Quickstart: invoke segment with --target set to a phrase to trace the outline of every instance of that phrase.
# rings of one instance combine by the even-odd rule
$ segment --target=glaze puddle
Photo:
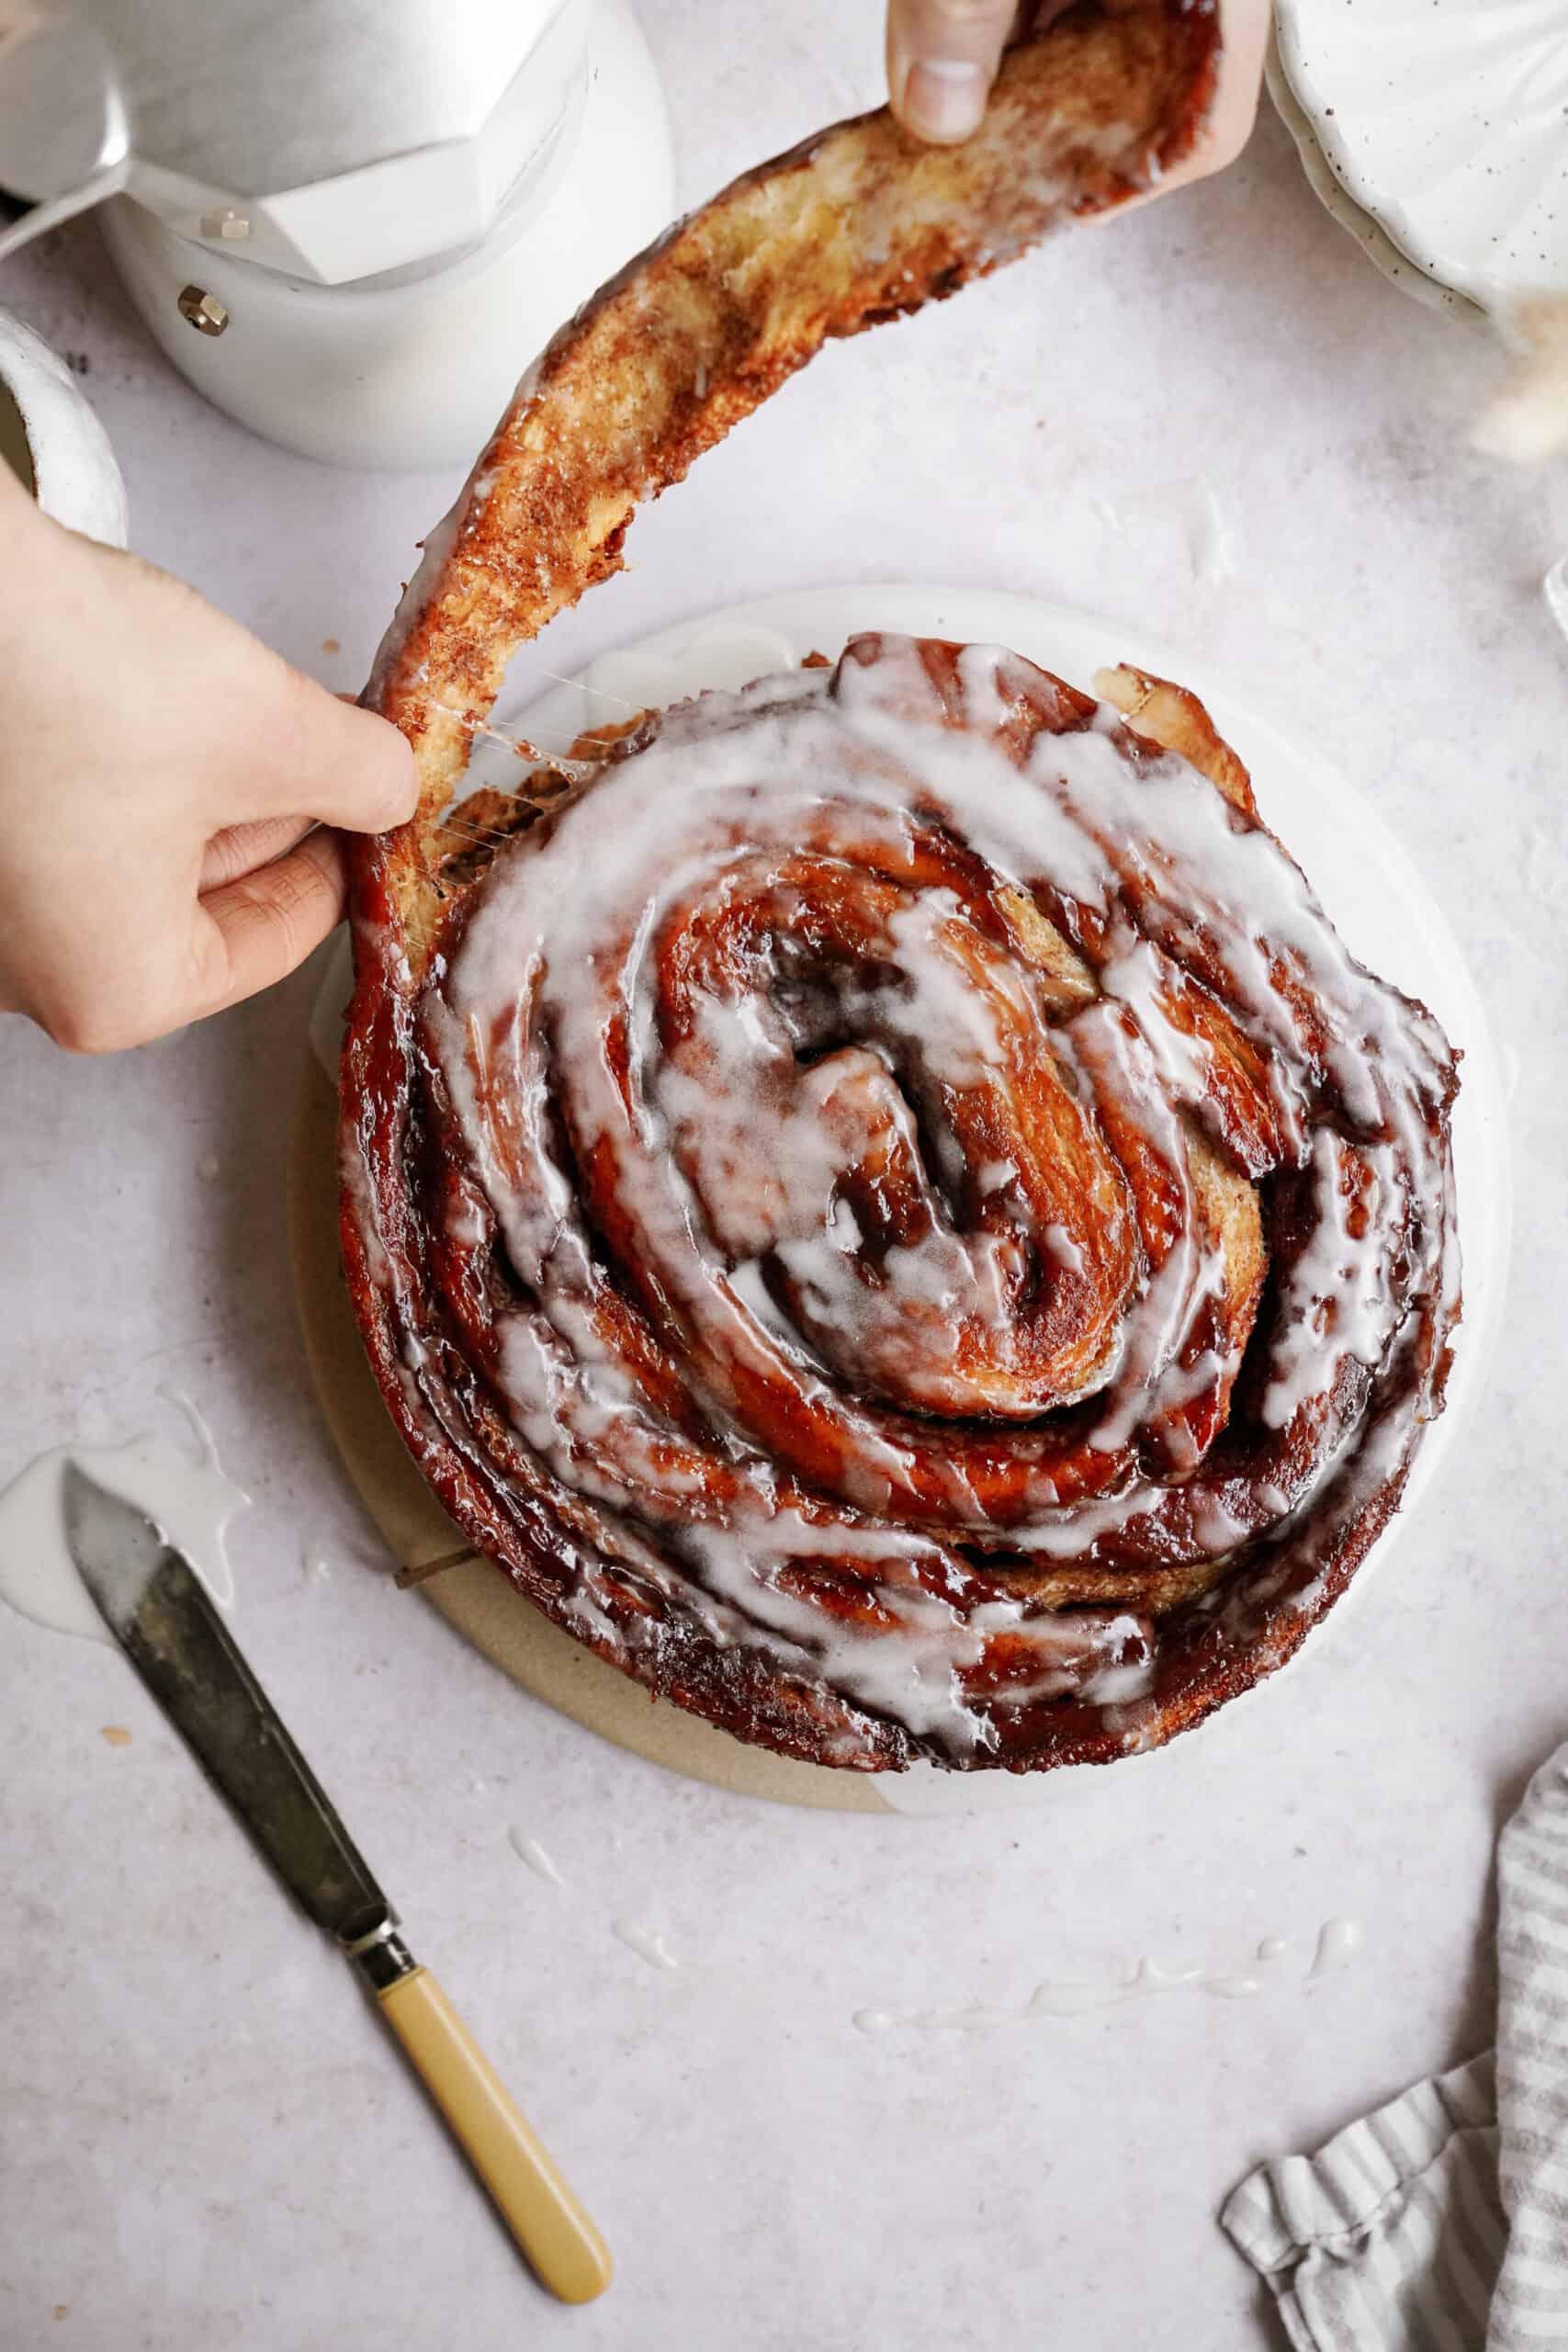
[[[1099,2013],[1145,1999],[1189,1989],[1224,1999],[1254,1998],[1290,1953],[1286,1940],[1269,1936],[1258,1944],[1254,1961],[1237,1969],[1211,1971],[1195,1964],[1167,1966],[1148,1957],[1139,1960],[1131,1976],[1109,1981],[1066,1980],[1042,1983],[1021,2008],[995,2007],[976,2001],[954,2007],[898,2011],[867,2007],[855,2012],[852,2022],[863,2033],[878,2034],[893,2030],[987,2031]],[[1313,1964],[1292,1981],[1302,1983],[1346,1965],[1362,1942],[1361,1931],[1354,1921],[1335,1917],[1320,1929]]]
[[[1361,1945],[1362,1932],[1358,1923],[1348,1918],[1333,1918],[1325,1923],[1319,1934],[1315,1953],[1310,1974],[1316,1978],[1348,1965]]]
[[[565,1883],[561,1873],[549,1855],[538,1841],[526,1834],[518,1826],[511,1826],[507,1834],[512,1849],[521,1861],[537,1876],[550,1883],[559,1886]]]
[[[1103,521],[1120,535],[1136,539],[1153,529],[1172,528],[1182,544],[1193,579],[1209,585],[1234,578],[1237,571],[1224,513],[1213,484],[1195,478],[1186,478],[1094,503]]]
[[[0,1597],[17,1612],[51,1630],[113,1645],[112,1635],[77,1573],[65,1541],[62,1487],[65,1464],[73,1461],[109,1490],[141,1508],[186,1556],[214,1600],[226,1610],[232,1606],[234,1587],[225,1540],[228,1524],[251,1500],[250,1495],[222,1471],[208,1426],[189,1397],[172,1392],[171,1400],[186,1415],[200,1451],[197,1460],[161,1433],[141,1433],[111,1447],[57,1447],[34,1459],[0,1493]]]

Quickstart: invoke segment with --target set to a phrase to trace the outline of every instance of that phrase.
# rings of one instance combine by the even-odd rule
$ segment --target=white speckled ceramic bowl
[[[1276,0],[1269,85],[1320,196],[1391,277],[1417,297],[1458,311],[1506,311],[1521,296],[1568,288],[1568,13],[1562,0]]]
[[[0,462],[9,461],[31,489],[44,511],[64,526],[96,540],[120,547],[126,545],[129,517],[125,486],[106,432],[66,367],[39,337],[11,314],[0,311]]]

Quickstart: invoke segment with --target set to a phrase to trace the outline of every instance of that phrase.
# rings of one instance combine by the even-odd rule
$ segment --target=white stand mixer
[[[437,467],[471,462],[527,363],[582,299],[667,223],[673,207],[673,174],[667,117],[652,62],[626,0],[387,0],[374,10],[338,0],[86,0],[69,8],[0,0],[0,188],[33,206],[0,235],[0,251],[105,198],[105,232],[132,300],[166,356],[211,401],[263,435],[329,462],[372,467]]]

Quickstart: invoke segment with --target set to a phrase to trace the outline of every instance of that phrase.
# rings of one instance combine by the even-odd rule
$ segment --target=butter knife
[[[188,1562],[144,1514],[68,1463],[62,1489],[67,1540],[77,1567],[109,1627],[152,1693],[289,1891],[354,1963],[541,2283],[564,2302],[586,2302],[609,2285],[613,2267],[604,2241],[433,1976],[411,1958],[393,1910]]]

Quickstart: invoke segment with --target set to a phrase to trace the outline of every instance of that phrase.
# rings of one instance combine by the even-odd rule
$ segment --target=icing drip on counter
[[[141,1508],[189,1560],[214,1600],[226,1609],[232,1605],[234,1588],[225,1541],[229,1521],[250,1502],[249,1495],[222,1472],[208,1425],[189,1399],[176,1393],[172,1398],[189,1419],[200,1453],[196,1460],[164,1435],[141,1434],[111,1447],[61,1447],[39,1456],[0,1492],[0,1597],[21,1614],[51,1630],[112,1645],[114,1638],[75,1568],[65,1538],[62,1487],[65,1464],[73,1461],[107,1489]]]
[[[1315,1960],[1306,1971],[1285,1979],[1282,1969],[1291,1951],[1285,1939],[1270,1935],[1258,1942],[1254,1961],[1232,1970],[1206,1970],[1197,1965],[1165,1965],[1146,1957],[1139,1961],[1129,1976],[1107,1981],[1069,1979],[1041,1983],[1021,2007],[1010,2008],[977,2002],[925,2010],[860,2009],[852,2022],[866,2034],[908,2030],[977,2033],[1097,2014],[1164,1995],[1191,1989],[1224,2000],[1257,1997],[1269,1980],[1304,1983],[1348,1962],[1362,1939],[1359,1927],[1348,1919],[1325,1922],[1318,1937]]]
[[[621,1919],[613,1922],[613,1932],[619,1940],[650,1965],[663,1971],[675,1972],[681,1964],[660,1932],[632,1919]]]
[[[1361,1929],[1356,1921],[1344,1918],[1334,1918],[1325,1923],[1320,1932],[1311,1973],[1315,1977],[1337,1971],[1349,1963],[1359,1948],[1362,1940]]]
[[[560,1887],[565,1883],[561,1873],[552,1859],[541,1844],[515,1825],[508,1829],[508,1838],[513,1851],[521,1861],[537,1876],[548,1883]]]
[[[1437,1409],[1459,1292],[1446,1127],[1453,1058],[1430,1016],[1354,964],[1273,835],[1194,770],[1010,654],[864,638],[836,669],[773,678],[666,713],[587,790],[502,850],[456,920],[414,1015],[437,1169],[417,1204],[428,1265],[387,1250],[378,1278],[404,1299],[406,1389],[492,1481],[500,1513],[552,1535],[566,1613],[589,1638],[634,1652],[690,1626],[717,1651],[757,1650],[797,1689],[829,1692],[849,1760],[870,1718],[948,1762],[1114,1753],[1164,1736],[1162,1710],[1243,1647],[1275,1664],[1344,1581],[1397,1495],[1421,1422]],[[352,1159],[358,1214],[391,1229]]]

